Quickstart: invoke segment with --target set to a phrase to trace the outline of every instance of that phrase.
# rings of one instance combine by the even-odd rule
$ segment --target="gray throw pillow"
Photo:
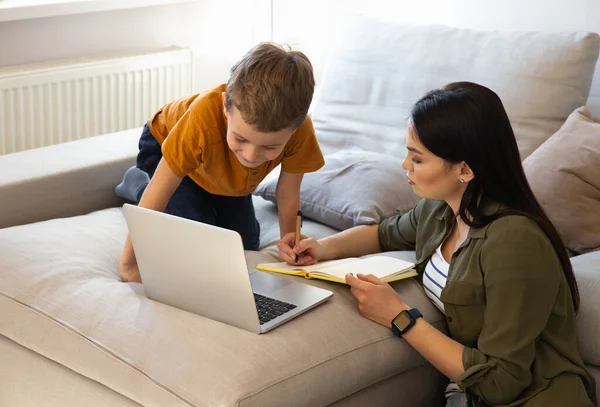
[[[303,215],[326,225],[342,230],[358,225],[375,224],[399,211],[404,212],[414,207],[419,199],[407,182],[406,173],[401,167],[402,159],[388,155],[372,152],[340,151],[325,156],[325,165],[319,171],[305,175],[302,183],[300,204]],[[274,203],[277,178],[270,177],[258,187],[254,193]]]

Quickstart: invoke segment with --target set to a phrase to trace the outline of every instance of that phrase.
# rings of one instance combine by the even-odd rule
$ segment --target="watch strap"
[[[423,316],[420,311],[416,308],[413,308],[406,311],[415,319],[423,317]]]

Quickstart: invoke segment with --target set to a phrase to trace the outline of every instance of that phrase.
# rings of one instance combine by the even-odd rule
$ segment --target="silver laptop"
[[[131,205],[125,204],[123,208],[146,294],[148,298],[256,333],[264,333],[303,313],[330,298],[332,292],[248,268],[241,238],[237,232]]]

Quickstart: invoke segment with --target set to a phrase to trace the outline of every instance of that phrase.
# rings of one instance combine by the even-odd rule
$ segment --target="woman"
[[[596,384],[585,368],[577,346],[575,316],[579,303],[577,286],[566,250],[555,229],[534,197],[524,175],[514,134],[501,101],[493,91],[477,84],[462,81],[428,93],[412,107],[407,134],[407,156],[402,165],[416,194],[423,198],[412,211],[385,220],[379,225],[359,226],[318,241],[305,237],[298,243],[291,233],[279,243],[279,254],[287,263],[294,264],[296,254],[301,255],[297,264],[311,264],[323,260],[363,255],[390,250],[416,250],[418,272],[422,273],[425,292],[446,316],[450,337],[432,327],[386,283],[371,275],[346,276],[363,316],[393,330],[451,380],[447,390],[447,406],[594,406]]]

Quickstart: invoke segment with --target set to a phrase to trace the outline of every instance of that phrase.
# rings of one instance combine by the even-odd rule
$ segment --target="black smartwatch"
[[[392,331],[396,336],[400,337],[408,331],[415,325],[416,319],[423,317],[418,309],[414,308],[408,310],[404,310],[399,313],[392,321],[391,327]]]

